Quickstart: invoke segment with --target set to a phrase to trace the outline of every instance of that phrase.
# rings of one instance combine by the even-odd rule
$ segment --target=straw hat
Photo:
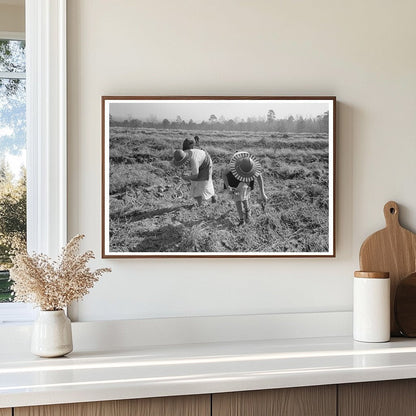
[[[186,152],[178,149],[179,150],[175,150],[173,157],[173,164],[178,167],[183,165],[188,161],[189,157],[189,153]]]
[[[230,169],[232,173],[239,181],[246,182],[250,182],[256,177],[260,175],[260,171],[261,167],[259,161],[247,152],[237,152],[232,156],[230,163]]]

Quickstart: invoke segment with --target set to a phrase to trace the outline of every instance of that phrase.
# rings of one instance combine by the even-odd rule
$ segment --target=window
[[[26,71],[25,40],[15,39],[21,36],[16,35],[14,39],[5,39],[0,37],[0,303],[10,302],[12,298],[10,286],[8,269],[11,265],[10,255],[14,244],[26,244]]]
[[[42,252],[54,258],[66,242],[66,0],[43,1],[35,0],[25,0],[26,44],[27,85],[24,75],[25,71],[0,71],[8,73],[5,79],[20,79],[19,84],[25,85],[26,98],[27,186],[27,246],[29,251]],[[34,311],[31,305],[7,302],[0,304],[0,323],[7,323],[33,320]],[[19,37],[7,36],[0,32],[0,39],[9,40],[24,40],[22,33]],[[14,148],[15,154],[20,153]]]
[[[43,1],[35,0],[25,0],[27,82],[22,78],[22,85],[26,83],[27,169],[27,246],[29,251],[42,252],[54,258],[66,242],[66,0]],[[0,304],[0,324],[6,322],[28,321],[34,318],[33,306],[25,304],[7,302]],[[23,37],[15,38],[0,32],[0,39],[11,40],[23,40]],[[23,77],[24,71],[8,71],[15,77]]]
[[[9,278],[10,256],[12,246],[17,243],[26,244],[26,124],[26,48],[23,34],[15,33],[0,33],[0,323],[7,322],[26,321],[32,319],[33,313],[31,305],[17,304],[10,304],[12,297]]]

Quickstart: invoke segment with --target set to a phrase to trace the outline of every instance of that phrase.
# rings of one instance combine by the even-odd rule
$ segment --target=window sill
[[[12,303],[0,303],[0,325],[20,325],[29,323],[33,321],[36,316],[36,312],[33,308],[31,304],[17,303],[10,302]]]

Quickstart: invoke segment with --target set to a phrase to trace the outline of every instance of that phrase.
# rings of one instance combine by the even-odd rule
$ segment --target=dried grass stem
[[[93,251],[88,251],[82,254],[78,254],[80,242],[85,235],[76,235],[63,249],[61,254],[56,262],[44,254],[35,254],[29,255],[26,250],[19,251],[12,260],[13,266],[10,272],[10,277],[13,282],[12,288],[15,294],[14,301],[33,303],[43,310],[60,310],[67,306],[73,301],[78,300],[85,296],[103,273],[112,271],[108,268],[102,268],[92,271],[87,265],[88,261],[94,258]]]

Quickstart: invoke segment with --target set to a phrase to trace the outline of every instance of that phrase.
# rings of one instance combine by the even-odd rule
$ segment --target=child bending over
[[[249,200],[251,191],[254,189],[254,180],[257,180],[260,190],[261,197],[264,203],[268,200],[264,190],[264,183],[263,178],[260,172],[260,164],[254,157],[247,152],[237,152],[232,157],[228,168],[224,170],[222,174],[224,182],[224,188],[231,192],[238,213],[239,221],[238,225],[242,225],[245,223],[250,221],[251,213]]]

